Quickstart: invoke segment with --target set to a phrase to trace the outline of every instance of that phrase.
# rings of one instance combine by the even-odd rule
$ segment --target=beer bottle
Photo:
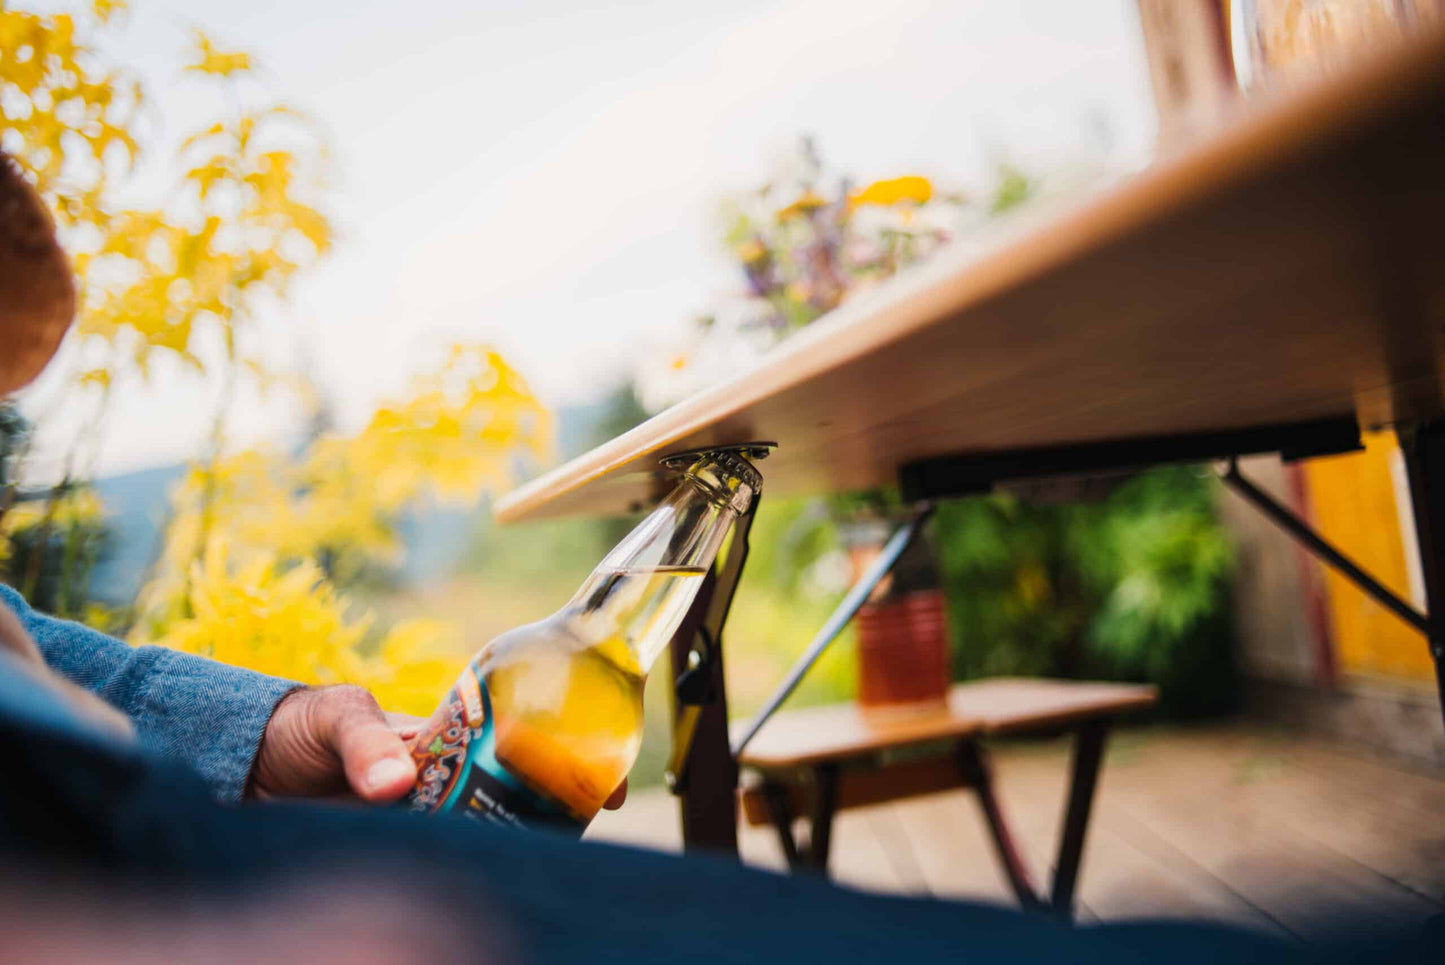
[[[667,645],[688,610],[732,523],[749,507],[762,482],[757,470],[737,451],[718,450],[699,453],[672,492],[608,554],[563,609],[538,622],[505,632],[480,649],[412,745],[419,780],[405,802],[417,812],[457,811],[479,819],[514,826],[550,826],[580,833],[631,769],[640,747],[643,727],[643,685],[648,670]]]

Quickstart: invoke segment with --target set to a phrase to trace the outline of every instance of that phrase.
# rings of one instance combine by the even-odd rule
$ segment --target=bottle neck
[[[569,604],[580,620],[597,622],[589,637],[621,633],[641,673],[645,674],[668,644],[694,600],[734,521],[751,506],[760,482],[755,469],[738,457],[730,454],[725,458],[704,456],[684,473],[675,489],[602,560]]]

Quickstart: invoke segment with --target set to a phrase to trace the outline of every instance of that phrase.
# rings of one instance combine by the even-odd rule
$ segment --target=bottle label
[[[470,666],[463,670],[457,683],[411,746],[418,769],[418,783],[403,802],[413,811],[432,813],[455,811],[476,819],[511,827],[546,827],[580,835],[586,825],[564,806],[535,791],[505,768],[496,755],[496,740],[487,686]]]

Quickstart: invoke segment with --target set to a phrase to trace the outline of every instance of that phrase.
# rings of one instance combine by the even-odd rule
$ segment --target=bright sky
[[[345,421],[358,421],[449,341],[479,339],[497,343],[550,404],[582,402],[607,386],[649,346],[667,338],[734,282],[716,248],[712,215],[721,194],[762,180],[803,131],[814,135],[830,163],[862,180],[915,172],[961,187],[981,183],[1001,155],[1044,166],[1080,153],[1101,116],[1108,121],[1114,162],[1130,165],[1147,153],[1153,122],[1134,4],[1128,0],[812,2],[615,2],[399,0],[137,0],[115,58],[146,67],[170,137],[205,103],[173,70],[190,24],[201,24],[223,45],[253,51],[273,92],[314,114],[329,134],[338,172],[331,208],[341,235],[335,256],[299,286],[288,316],[267,320],[273,338],[305,352]],[[210,390],[172,378],[162,390],[126,392],[115,406],[98,469],[103,473],[171,461],[196,452],[207,428]],[[238,440],[279,432],[295,417],[285,401],[246,398],[234,424]]]

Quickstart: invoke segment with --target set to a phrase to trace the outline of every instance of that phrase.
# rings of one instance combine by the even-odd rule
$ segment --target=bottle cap
[[[705,459],[749,487],[754,494],[761,490],[762,476],[749,460],[759,460],[765,458],[777,444],[772,442],[752,442],[747,443],[692,449],[664,456],[660,461],[665,468],[680,472],[688,469]]]

